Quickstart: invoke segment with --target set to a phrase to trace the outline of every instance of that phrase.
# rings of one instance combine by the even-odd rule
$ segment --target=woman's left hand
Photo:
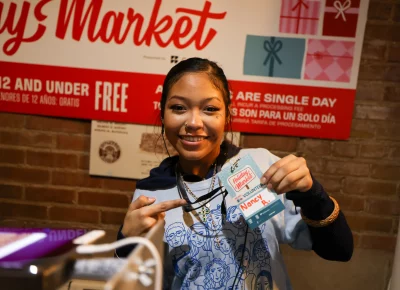
[[[269,189],[274,189],[276,193],[283,193],[295,190],[302,192],[308,191],[312,186],[313,182],[310,173],[308,166],[307,168],[306,160],[302,157],[297,157],[293,154],[286,156],[273,164],[263,175],[260,182],[267,185]]]

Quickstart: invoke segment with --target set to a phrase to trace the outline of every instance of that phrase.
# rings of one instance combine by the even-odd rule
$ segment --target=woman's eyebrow
[[[168,100],[175,99],[177,99],[183,101],[189,101],[192,99],[190,98],[178,95],[174,95],[170,97],[169,96]],[[217,100],[218,102],[222,102],[222,100],[216,96],[212,96],[207,98],[206,98],[202,100],[203,103],[206,102],[213,100]]]

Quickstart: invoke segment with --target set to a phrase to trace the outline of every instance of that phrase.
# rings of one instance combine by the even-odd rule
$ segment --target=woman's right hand
[[[185,205],[186,201],[184,199],[180,199],[172,200],[161,202],[157,204],[152,204],[157,200],[154,198],[147,197],[142,195],[130,204],[129,208],[124,220],[124,224],[121,231],[125,237],[140,236],[147,232],[152,227],[156,224],[159,219],[163,219],[165,216],[165,212],[172,209]]]

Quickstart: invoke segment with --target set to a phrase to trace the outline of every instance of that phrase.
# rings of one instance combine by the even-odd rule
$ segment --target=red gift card
[[[326,0],[326,6],[324,12],[323,35],[330,36],[355,37],[357,28],[358,16],[360,4],[360,0]]]

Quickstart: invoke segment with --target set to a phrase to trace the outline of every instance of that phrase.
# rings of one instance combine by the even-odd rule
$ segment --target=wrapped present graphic
[[[318,25],[320,14],[320,7],[321,5],[320,0],[283,0],[281,8],[280,21],[279,32],[284,33],[305,34],[316,35],[318,31]]]
[[[360,0],[326,0],[326,6],[324,10],[323,35],[330,36],[351,37],[355,37],[357,28],[358,16],[360,4]]]
[[[304,79],[329,81],[342,82],[350,82],[353,63],[354,50],[355,42],[345,41],[336,41],[326,40],[310,39],[308,41]]]
[[[247,35],[244,60],[244,75],[251,75],[288,78],[301,78],[301,72],[305,49],[305,40],[298,38],[287,38],[270,36],[270,37],[265,36]]]

